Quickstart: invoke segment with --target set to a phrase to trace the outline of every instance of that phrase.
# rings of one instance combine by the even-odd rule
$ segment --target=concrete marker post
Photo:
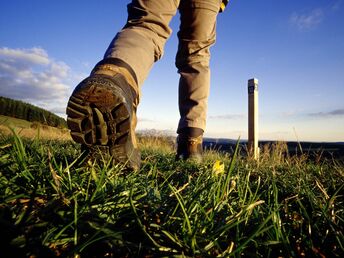
[[[254,78],[249,80],[248,81],[248,149],[249,155],[252,155],[255,160],[258,159],[259,155],[258,138],[258,79]]]

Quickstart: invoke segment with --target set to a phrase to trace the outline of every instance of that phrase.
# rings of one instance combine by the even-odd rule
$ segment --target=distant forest
[[[64,128],[67,128],[66,120],[48,111],[33,105],[25,102],[4,97],[0,96],[0,115],[8,116],[17,118],[25,120],[32,122],[39,122],[39,123],[55,127]]]

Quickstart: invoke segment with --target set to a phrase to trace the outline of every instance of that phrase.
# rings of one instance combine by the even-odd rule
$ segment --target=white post
[[[253,79],[248,80],[248,149],[249,153],[253,156],[254,159],[257,159],[259,155],[258,138],[258,79],[253,78]]]

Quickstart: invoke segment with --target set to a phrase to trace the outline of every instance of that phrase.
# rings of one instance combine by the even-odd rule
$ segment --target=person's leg
[[[220,9],[221,0],[186,0],[181,2],[179,9],[181,22],[180,29],[178,33],[179,43],[178,52],[176,58],[176,65],[180,74],[179,93],[179,108],[181,117],[179,122],[178,133],[185,127],[194,127],[204,130],[206,123],[207,102],[209,93],[210,77],[209,60],[210,62],[210,46],[214,44],[216,35],[216,21],[218,13]]]
[[[69,100],[67,108],[67,122],[73,139],[91,151],[91,156],[98,149],[110,154],[116,162],[127,164],[128,168],[138,169],[140,165],[140,155],[137,147],[135,134],[136,120],[136,109],[139,99],[139,87],[147,75],[153,63],[161,57],[164,44],[171,32],[168,26],[170,20],[176,11],[179,0],[134,0],[128,6],[128,20],[126,25],[111,43],[103,60],[96,65],[90,76],[83,81],[77,86]]]
[[[164,44],[172,32],[169,26],[170,21],[176,13],[180,0],[133,0],[131,4],[128,5],[128,21],[124,28],[119,32],[111,43],[106,52],[104,58],[117,58],[130,65],[136,74],[139,86],[141,86],[148,74],[154,62],[160,59],[163,54]]]
[[[206,126],[207,103],[209,94],[210,80],[210,71],[209,67],[210,55],[210,46],[214,44],[216,35],[216,21],[218,13],[220,9],[221,0],[186,0],[181,2],[179,7],[181,23],[178,34],[179,44],[176,60],[176,66],[180,74],[179,91],[179,103],[180,119],[177,132],[179,135],[178,144],[177,157],[187,158],[194,153],[195,155],[199,156],[200,146],[203,143],[201,138]]]

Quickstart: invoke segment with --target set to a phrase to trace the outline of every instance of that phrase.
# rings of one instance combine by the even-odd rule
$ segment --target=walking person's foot
[[[91,158],[99,150],[106,155],[110,155],[116,163],[120,163],[131,169],[139,169],[140,165],[140,153],[137,147],[135,132],[136,120],[136,107],[138,100],[138,95],[132,85],[133,81],[130,71],[123,67],[116,66],[112,59],[105,59],[96,66],[89,77],[83,80],[74,90],[68,102],[66,113],[67,113],[67,123],[70,130],[73,140],[77,142],[90,151]]]
[[[177,149],[176,160],[190,160],[198,162],[201,162],[202,160],[203,149],[202,145],[203,141],[203,130],[202,130],[198,128],[186,128],[181,132],[180,132],[177,138]]]

